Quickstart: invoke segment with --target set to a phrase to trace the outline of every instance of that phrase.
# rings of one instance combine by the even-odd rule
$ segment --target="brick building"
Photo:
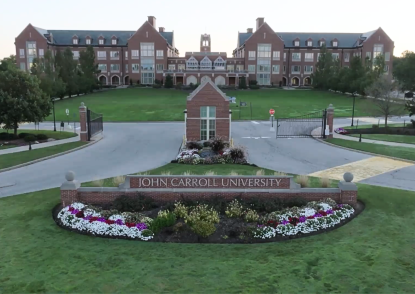
[[[128,84],[130,80],[144,84],[153,84],[156,79],[163,80],[168,73],[172,76],[174,83],[194,84],[209,80],[213,81],[216,85],[238,85],[240,79],[243,75],[249,80],[257,80],[260,85],[278,84],[281,80],[283,85],[290,84],[294,86],[311,84],[310,76],[314,71],[322,45],[325,44],[334,55],[340,59],[342,66],[349,66],[352,57],[356,55],[373,59],[380,54],[384,54],[386,63],[385,74],[391,75],[392,71],[394,43],[381,28],[367,33],[290,33],[276,32],[261,18],[257,18],[255,32],[252,27],[239,34],[236,48],[229,58],[225,52],[211,52],[211,36],[203,33],[200,39],[200,52],[186,52],[184,57],[179,57],[179,52],[174,43],[174,32],[168,32],[162,27],[157,28],[155,16],[150,16],[137,31],[103,31],[47,30],[28,25],[15,40],[17,65],[23,70],[28,70],[34,58],[43,56],[48,49],[55,53],[68,47],[73,51],[74,59],[79,59],[79,53],[90,45],[95,48],[96,60],[101,71],[97,78],[104,84],[113,85]]]

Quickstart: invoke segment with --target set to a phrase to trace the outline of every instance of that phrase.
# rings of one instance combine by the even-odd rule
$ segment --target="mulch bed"
[[[329,232],[338,228],[346,224],[359,215],[365,208],[364,202],[358,201],[353,215],[337,224],[336,226],[314,232],[307,234],[299,234],[292,236],[277,236],[273,238],[266,239],[252,238],[254,237],[244,235],[247,231],[248,228],[257,225],[254,223],[249,224],[238,218],[228,218],[224,215],[220,215],[220,223],[216,225],[217,228],[214,234],[213,234],[207,238],[200,237],[193,233],[183,220],[178,220],[174,226],[165,228],[154,236],[154,238],[146,242],[186,243],[209,243],[216,244],[220,243],[225,244],[247,244],[260,243],[277,242],[312,236]],[[52,216],[57,225],[64,229],[84,235],[102,238],[119,239],[125,239],[137,241],[138,240],[125,237],[105,236],[97,235],[67,227],[56,217],[63,207],[61,204],[57,204],[52,211]],[[158,208],[148,211],[143,211],[142,213],[150,217],[156,217],[158,211],[162,208]]]
[[[8,142],[7,146],[13,145],[11,146],[16,147],[29,146],[29,143],[25,141],[23,140],[25,139],[15,139],[11,140],[0,140],[0,145],[4,144],[4,143]],[[35,140],[40,143],[48,142],[47,140]],[[35,145],[35,143],[32,143],[32,145]]]

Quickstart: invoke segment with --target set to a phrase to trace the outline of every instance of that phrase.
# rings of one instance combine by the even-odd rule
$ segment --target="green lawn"
[[[372,128],[372,124],[366,124],[356,125],[356,122],[355,124],[352,128],[351,126],[343,127],[341,128],[348,129],[363,129]],[[397,123],[395,124],[389,124],[386,126],[391,127],[404,127],[408,126],[408,123],[402,124],[404,123]],[[385,124],[379,124],[379,127],[385,127]]]
[[[79,134],[72,132],[64,132],[48,130],[38,130],[22,129],[18,129],[17,133],[28,133],[36,135],[39,134],[44,134],[48,136],[48,138],[52,138],[56,140],[66,139],[69,138],[75,137]],[[0,133],[4,132],[6,131],[0,131]],[[9,131],[9,133],[12,133],[12,131]]]
[[[57,121],[68,121],[65,111],[70,110],[69,121],[79,121],[79,107],[82,102],[94,112],[104,114],[104,121],[180,121],[184,119],[183,111],[186,107],[186,98],[191,92],[172,89],[127,88],[95,93],[90,95],[65,99],[55,103]],[[242,119],[247,120],[251,119],[251,112],[250,103],[252,103],[252,119],[259,120],[269,120],[269,109],[274,108],[276,118],[297,116],[326,109],[330,103],[335,106],[335,117],[350,117],[352,113],[352,99],[348,96],[319,91],[263,89],[261,90],[224,90],[226,94],[237,98],[237,104],[231,104],[234,120]],[[368,116],[366,112],[368,100],[364,99],[356,99],[355,116]],[[240,101],[247,102],[249,107],[236,107]],[[52,120],[52,116],[45,119]],[[72,114],[76,114],[75,119]]]
[[[0,155],[0,169],[11,167],[16,165],[28,162],[45,157],[57,154],[66,151],[79,147],[88,143],[78,141],[76,142],[72,142],[54,146],[37,149],[29,151],[25,151],[7,154]]]
[[[415,144],[415,136],[411,135],[399,135],[379,134],[362,134],[362,139],[378,140],[383,141],[395,142],[400,143]],[[358,134],[352,134],[349,136],[357,137],[361,136]]]
[[[415,257],[413,229],[415,225],[415,193],[406,191],[359,184],[359,199],[366,203],[366,210],[350,223],[334,231],[312,237],[277,243],[242,245],[153,243],[95,238],[66,231],[56,226],[51,216],[51,209],[60,201],[58,188],[0,199],[0,289],[0,293],[23,292],[66,292],[89,293],[107,292],[138,293],[170,292],[193,293],[329,293],[412,293],[415,286]]]
[[[369,143],[333,138],[326,140],[330,143],[344,147],[382,155],[390,156],[415,161],[415,148],[407,147],[388,146],[379,144]]]

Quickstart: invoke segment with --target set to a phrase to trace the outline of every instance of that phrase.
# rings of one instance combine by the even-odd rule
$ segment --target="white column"
[[[229,139],[228,137],[229,141],[231,141],[231,122],[232,110],[229,110]]]
[[[185,122],[184,126],[185,124],[184,134],[186,142],[187,140],[187,110],[186,108],[184,112],[185,116],[184,117]]]

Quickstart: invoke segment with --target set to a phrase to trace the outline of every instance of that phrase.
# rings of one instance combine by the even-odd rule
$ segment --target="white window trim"
[[[255,60],[256,58],[256,51],[249,51],[248,56],[248,60]]]
[[[280,72],[280,65],[272,65],[272,74],[279,74]],[[274,71],[274,67],[277,67],[278,69],[278,71]]]
[[[112,45],[117,45],[117,39],[112,39]]]
[[[139,73],[140,71],[140,64],[132,64],[131,69],[132,67],[132,73]]]
[[[119,60],[119,51],[110,51],[110,60]],[[112,56],[114,52],[118,54],[115,54],[118,56]]]
[[[280,51],[273,51],[273,60],[280,60]]]
[[[308,47],[312,47],[313,46],[313,42],[311,41],[307,41],[307,45]]]
[[[333,41],[333,47],[338,47],[338,42],[337,41]]]
[[[301,60],[302,56],[300,55],[302,55],[300,51],[300,53],[296,52],[292,53],[292,54],[291,58],[293,62],[301,62]],[[299,57],[299,59],[294,59],[293,56],[294,58],[294,54],[299,54],[300,59]]]
[[[301,66],[299,65],[292,65],[291,68],[291,73],[293,74],[297,74],[301,73]],[[294,69],[292,69],[296,66],[298,66],[299,70],[300,71],[294,71]]]
[[[44,55],[44,49],[38,49],[39,51],[39,57],[43,57]]]
[[[97,51],[97,60],[106,60],[106,51]],[[105,54],[101,54],[104,56],[99,56],[101,55],[99,54],[103,52]]]
[[[98,64],[98,69],[101,70],[101,73],[106,73],[107,71],[107,64]],[[105,69],[104,70],[100,69],[100,65],[105,65]]]
[[[73,59],[79,59],[80,53],[79,51],[72,51],[73,55]]]
[[[256,67],[255,69],[255,65],[248,65],[248,72],[251,73],[255,73]],[[249,67],[253,67],[253,71],[249,69],[251,68]]]
[[[304,66],[304,73],[310,74],[313,73],[314,67],[310,65],[306,65],[308,66]],[[312,70],[311,71],[307,71],[307,67],[311,68]]]
[[[131,59],[139,59],[139,50],[131,50]],[[132,54],[135,52],[138,54],[136,55]]]
[[[215,130],[214,128],[215,134],[213,137],[217,136],[216,135],[216,107],[214,106],[201,106],[200,110],[200,120],[206,120],[206,140],[208,140],[210,139],[210,135],[209,134],[211,130],[210,129],[210,122],[211,120],[215,121]],[[210,107],[215,107],[215,115],[214,117],[210,117],[209,115],[210,111]],[[201,109],[202,107],[206,107],[206,117],[202,117],[201,114]],[[201,135],[202,130],[201,125],[202,125],[200,122],[200,137],[203,141],[202,137],[202,133]]]
[[[74,45],[78,45],[78,40],[76,37],[74,40],[73,38],[73,43]]]
[[[211,60],[206,56],[200,61],[200,69],[203,70],[210,70],[212,69],[212,65],[213,65]]]
[[[110,72],[113,73],[119,73],[120,71],[120,65],[118,64],[111,64],[110,67]],[[118,70],[116,69],[113,70],[112,67],[113,65],[117,65],[118,66]]]
[[[308,52],[306,53],[305,54],[304,61],[307,62],[314,62],[314,53],[310,53]],[[307,54],[311,54],[312,58],[307,58]]]
[[[89,45],[91,44],[91,39],[87,38],[86,40],[86,44]]]
[[[156,72],[161,73],[163,72],[164,68],[164,64],[156,64]],[[161,66],[161,69],[158,69],[159,66]]]
[[[385,62],[389,62],[390,60],[390,52],[385,52],[384,58],[385,56]]]
[[[128,60],[128,51],[125,51],[125,59]]]
[[[300,45],[300,41],[294,41],[294,45],[295,47],[299,47]]]
[[[19,53],[20,57],[25,57],[25,49],[19,49]],[[23,51],[23,55],[22,53]]]
[[[164,54],[163,50],[157,50],[156,53],[156,58],[159,59],[163,59],[164,58]]]
[[[99,39],[99,45],[103,45],[104,43],[104,39]]]

